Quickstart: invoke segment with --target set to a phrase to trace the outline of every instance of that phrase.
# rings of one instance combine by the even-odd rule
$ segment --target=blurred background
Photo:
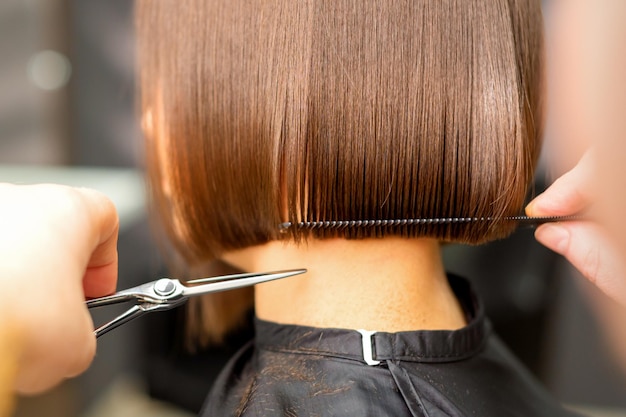
[[[112,197],[121,216],[120,255],[120,287],[135,285],[166,274],[147,221],[142,168],[142,146],[134,100],[134,47],[131,0],[1,0],[0,11],[0,181],[17,183],[54,182],[98,188]],[[531,230],[520,230],[512,238],[481,247],[446,246],[445,258],[448,269],[470,278],[486,301],[488,312],[501,336],[559,400],[595,416],[626,416],[626,353],[618,347],[616,333],[606,331],[608,321],[615,321],[616,308],[572,270],[564,261],[534,242]],[[184,313],[177,311],[143,318],[99,339],[96,361],[87,373],[43,395],[19,399],[16,416],[88,417],[181,416],[196,415],[215,376],[229,355],[250,335],[246,328],[223,347],[190,354],[182,347],[181,330]],[[555,173],[545,167],[537,179],[537,193]],[[114,311],[94,312],[96,324],[111,318]]]

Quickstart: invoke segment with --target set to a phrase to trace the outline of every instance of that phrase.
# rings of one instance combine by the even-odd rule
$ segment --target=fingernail
[[[563,254],[566,250],[569,244],[570,235],[568,230],[562,226],[554,224],[544,224],[535,230],[535,237],[540,243],[560,254]]]
[[[525,208],[525,212],[530,216],[540,216],[541,214],[541,205],[543,201],[543,193],[535,197]]]

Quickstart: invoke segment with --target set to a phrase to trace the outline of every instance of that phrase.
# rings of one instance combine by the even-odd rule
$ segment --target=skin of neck
[[[305,274],[257,285],[255,289],[255,310],[258,318],[279,323],[328,328],[361,329],[390,332],[417,330],[453,330],[465,326],[464,314],[448,283],[442,262],[439,243],[431,238],[409,239],[389,237],[380,239],[349,240],[341,239],[313,239],[300,243],[276,241],[227,253],[223,256],[223,260],[245,271],[255,272],[305,268],[309,271]]]

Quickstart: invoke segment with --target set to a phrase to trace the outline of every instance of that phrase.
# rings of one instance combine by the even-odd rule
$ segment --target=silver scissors
[[[223,291],[250,286],[270,281],[305,273],[306,269],[289,270],[261,273],[247,273],[189,280],[184,284],[177,279],[164,278],[121,291],[111,295],[86,301],[87,308],[91,308],[131,301],[136,303],[127,311],[110,321],[95,329],[94,334],[98,337],[138,317],[151,312],[168,310],[184,304],[190,297],[210,293]]]

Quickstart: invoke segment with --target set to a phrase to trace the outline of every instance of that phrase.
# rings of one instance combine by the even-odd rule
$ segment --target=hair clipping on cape
[[[490,217],[457,217],[435,218],[398,219],[390,220],[361,220],[339,221],[319,221],[285,222],[279,224],[279,230],[284,233],[293,228],[310,230],[322,228],[327,229],[353,228],[366,227],[392,227],[401,226],[424,225],[459,224],[481,222],[513,222],[518,223],[518,227],[535,227],[545,223],[567,221],[584,220],[583,215],[531,217],[522,215],[520,216]]]

